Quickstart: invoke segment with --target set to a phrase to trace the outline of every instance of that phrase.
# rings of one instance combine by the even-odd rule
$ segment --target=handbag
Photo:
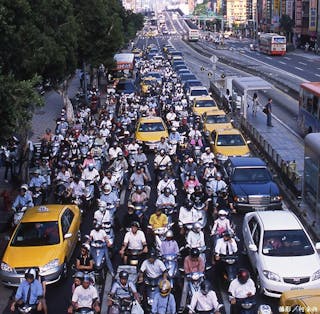
[[[262,111],[264,114],[267,114],[268,112],[267,108],[265,106]]]

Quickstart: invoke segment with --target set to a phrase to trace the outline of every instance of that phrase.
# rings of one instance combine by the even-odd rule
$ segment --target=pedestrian
[[[268,102],[265,107],[266,111],[267,119],[267,126],[272,127],[273,127],[271,120],[272,108],[272,98],[270,98],[269,97]]]
[[[256,116],[258,105],[258,97],[257,93],[255,93],[253,94],[252,107],[252,115],[255,116]]]

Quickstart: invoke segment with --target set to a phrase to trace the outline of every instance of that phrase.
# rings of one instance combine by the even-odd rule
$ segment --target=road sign
[[[213,63],[217,63],[218,61],[218,57],[216,55],[212,55],[212,57],[210,57],[210,61]]]
[[[202,65],[200,69],[202,71],[202,73],[205,69]]]

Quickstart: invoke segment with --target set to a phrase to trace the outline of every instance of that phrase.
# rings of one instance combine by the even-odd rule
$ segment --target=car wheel
[[[257,272],[256,277],[256,285],[257,293],[261,295],[265,294],[264,293],[264,292],[261,281],[259,274]]]

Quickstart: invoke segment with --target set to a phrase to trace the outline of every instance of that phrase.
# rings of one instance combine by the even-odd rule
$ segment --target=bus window
[[[312,113],[314,117],[319,118],[318,109],[319,109],[318,106],[319,108],[318,103],[318,98],[317,96],[313,96],[312,112]]]

